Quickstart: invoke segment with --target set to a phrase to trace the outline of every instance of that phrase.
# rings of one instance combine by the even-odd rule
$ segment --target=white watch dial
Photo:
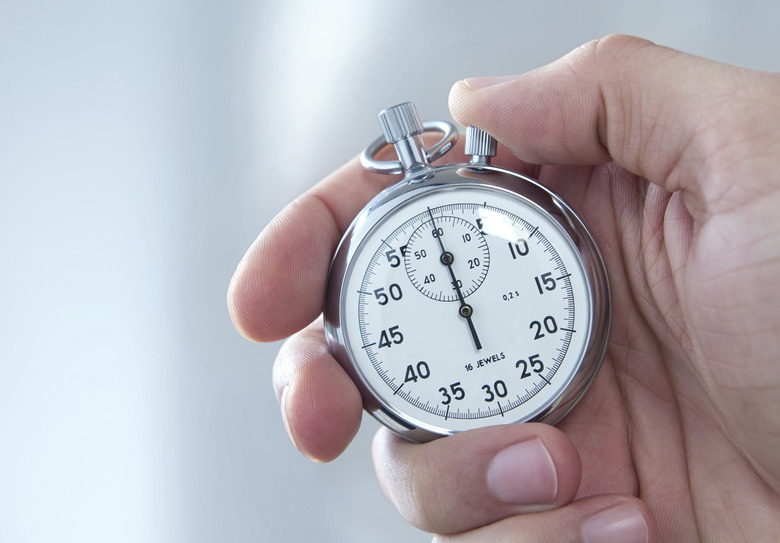
[[[346,348],[358,375],[384,409],[411,425],[442,435],[488,425],[530,420],[556,401],[577,372],[587,346],[592,322],[591,294],[586,270],[578,251],[562,227],[539,206],[509,191],[483,186],[459,185],[426,192],[387,213],[360,241],[343,280],[340,314]]]

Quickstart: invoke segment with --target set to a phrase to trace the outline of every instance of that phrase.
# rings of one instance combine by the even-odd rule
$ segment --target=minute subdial
[[[490,259],[488,244],[479,229],[473,224],[463,218],[452,216],[439,216],[434,220],[424,221],[410,236],[405,252],[404,263],[407,274],[412,284],[425,296],[438,301],[459,301],[459,292],[465,298],[474,293],[484,281],[489,271]],[[458,285],[454,285],[447,269],[442,267],[441,257],[442,253],[440,241],[444,242],[450,252],[458,256],[452,264],[452,270],[457,278]]]

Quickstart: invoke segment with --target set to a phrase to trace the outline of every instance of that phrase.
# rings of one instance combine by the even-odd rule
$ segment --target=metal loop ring
[[[459,138],[457,128],[452,122],[437,120],[423,122],[424,132],[434,131],[443,133],[442,139],[425,151],[428,162],[433,162],[448,152]],[[376,154],[388,144],[384,136],[380,136],[365,148],[360,157],[361,165],[367,170],[378,173],[391,174],[404,174],[404,169],[400,161],[380,161],[375,158]]]

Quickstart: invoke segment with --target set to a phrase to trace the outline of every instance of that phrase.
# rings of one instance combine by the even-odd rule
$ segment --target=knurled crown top
[[[469,126],[466,130],[465,143],[465,154],[475,156],[487,156],[492,157],[496,155],[497,147],[497,142],[492,136],[483,130],[473,126]]]
[[[381,128],[387,142],[393,144],[406,138],[420,134],[424,131],[423,125],[415,106],[412,102],[406,102],[386,109],[380,112],[378,117]]]

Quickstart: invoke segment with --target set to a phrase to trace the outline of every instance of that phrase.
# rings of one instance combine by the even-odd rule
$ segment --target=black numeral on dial
[[[419,361],[416,365],[410,364],[407,367],[404,380],[404,383],[413,382],[417,382],[418,378],[421,379],[427,379],[430,375],[430,369],[428,365],[425,361]]]
[[[487,384],[482,386],[482,390],[486,392],[487,397],[483,400],[488,403],[494,401],[496,397],[503,398],[507,396],[508,392],[506,384],[501,380],[496,380],[492,387]]]
[[[543,362],[539,359],[539,355],[537,354],[529,357],[527,362],[524,360],[518,360],[516,363],[516,368],[521,369],[521,379],[527,378],[532,376],[532,373],[530,373],[528,368],[530,367],[534,373],[540,373],[544,370],[544,366]]]
[[[388,348],[392,346],[392,344],[401,344],[404,339],[403,334],[398,330],[399,326],[395,325],[386,330],[383,330],[380,334],[380,339],[378,343],[379,348],[387,347]]]
[[[556,289],[557,284],[556,280],[552,276],[552,272],[548,272],[536,277],[535,278],[536,285],[539,292],[539,294],[544,294],[545,291],[552,291]]]
[[[513,259],[517,259],[519,255],[520,256],[526,256],[529,254],[530,250],[529,246],[526,240],[520,239],[513,243],[508,241],[510,253]]]
[[[388,288],[388,293],[385,293],[385,288],[383,287],[374,290],[374,295],[378,301],[379,305],[387,305],[391,299],[395,301],[401,300],[403,296],[402,290],[398,284],[392,283]]]
[[[439,390],[445,398],[440,402],[444,405],[449,405],[453,399],[458,400],[463,400],[465,397],[465,391],[462,387],[460,382],[456,382],[449,386],[449,390],[443,386]]]
[[[541,321],[532,321],[529,326],[530,329],[535,330],[534,341],[543,338],[546,334],[542,330],[544,329],[547,333],[552,334],[556,333],[558,330],[557,322],[555,320],[553,316],[547,316]]]

